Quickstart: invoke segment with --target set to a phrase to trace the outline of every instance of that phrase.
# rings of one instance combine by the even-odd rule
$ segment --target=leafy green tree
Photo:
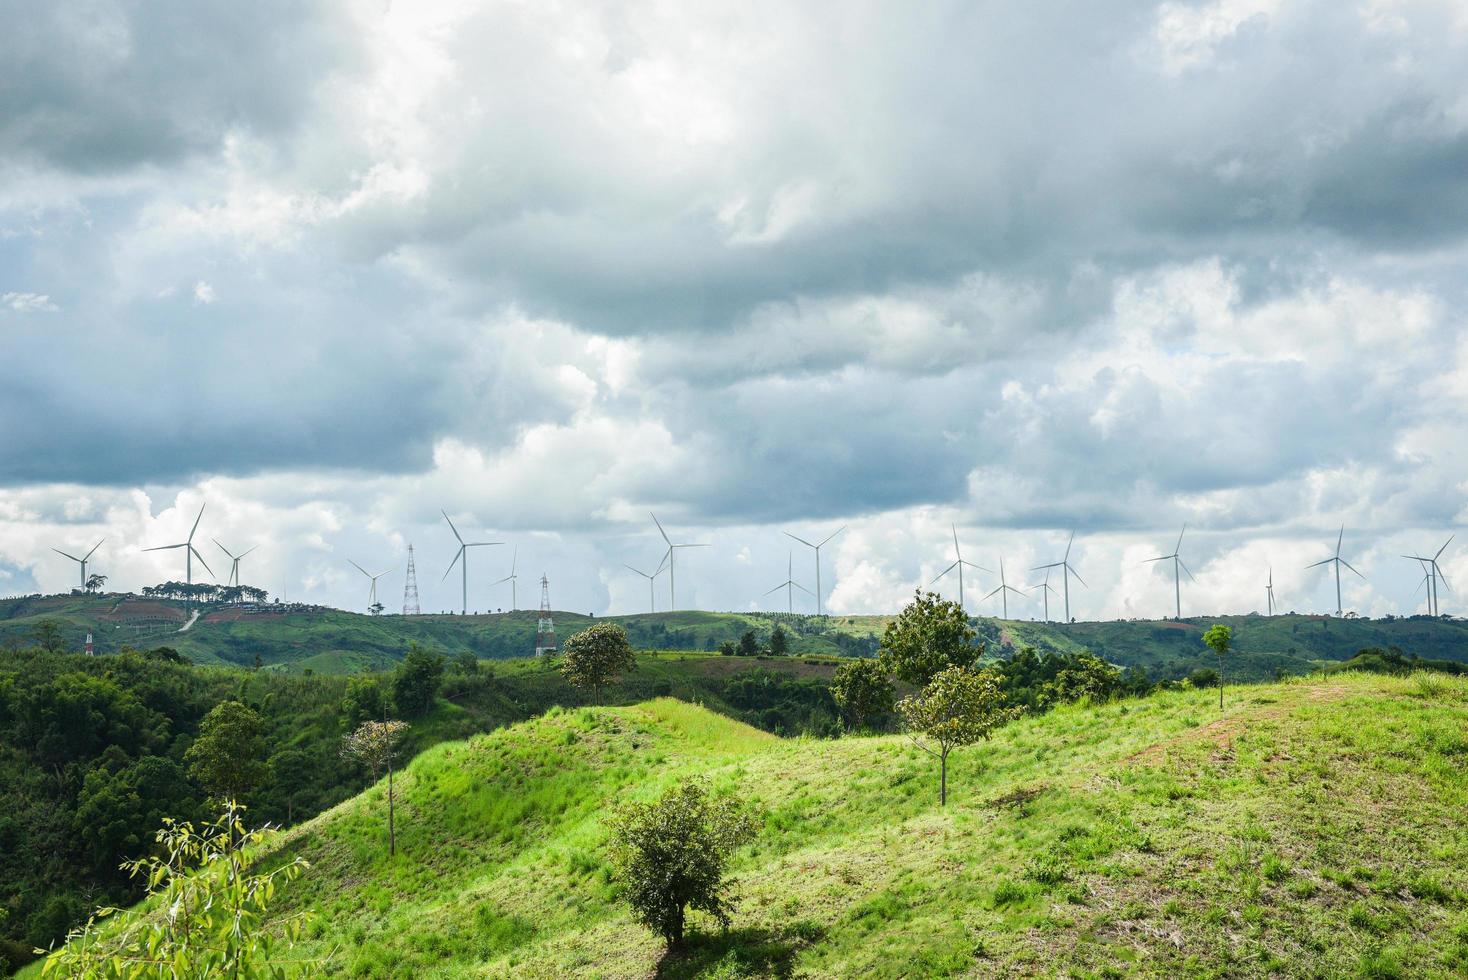
[[[920,694],[901,700],[897,707],[909,736],[919,748],[940,759],[940,805],[946,805],[946,767],[948,756],[953,749],[989,738],[993,731],[1019,714],[1021,709],[1006,706],[997,676],[992,671],[978,671],[956,665],[939,672]]]
[[[227,700],[216,705],[202,721],[198,736],[185,754],[192,775],[217,802],[238,801],[246,798],[267,781],[269,770],[266,760],[268,753],[263,721],[257,712],[239,701]]]
[[[975,643],[976,632],[971,628],[967,614],[958,603],[944,600],[935,593],[918,591],[914,599],[886,629],[881,641],[880,654],[892,674],[904,681],[918,687],[926,686],[937,674],[951,667],[967,667],[977,663],[983,652],[983,645]]]
[[[480,670],[480,662],[478,658],[473,652],[466,650],[457,655],[454,660],[453,667],[455,673],[467,676],[476,676]]]
[[[776,624],[770,635],[769,648],[771,654],[775,656],[786,656],[789,651],[788,636],[780,625]]]
[[[1091,653],[1083,652],[1068,660],[1053,680],[1045,685],[1043,700],[1048,703],[1071,703],[1086,697],[1098,702],[1112,697],[1121,689],[1122,678],[1120,670]]]
[[[754,630],[750,629],[745,631],[740,638],[738,652],[739,656],[756,656],[759,652],[759,647],[757,637]]]
[[[343,739],[342,752],[344,757],[365,765],[371,770],[374,782],[378,779],[381,772],[386,769],[388,783],[388,808],[389,856],[395,855],[395,832],[393,771],[392,764],[396,756],[399,743],[409,727],[405,722],[394,720],[365,722]]]
[[[411,645],[407,654],[394,673],[392,682],[393,702],[400,714],[409,717],[420,717],[432,707],[440,690],[444,669],[444,657],[420,647],[416,643]]]
[[[1229,652],[1232,642],[1232,630],[1228,625],[1215,624],[1206,631],[1203,637],[1203,642],[1214,651],[1218,659],[1219,707],[1223,711],[1224,665],[1225,655]]]
[[[733,641],[724,640],[719,646],[719,653],[723,656],[734,656],[738,653]]]
[[[347,731],[353,731],[365,721],[384,717],[386,712],[382,687],[377,678],[359,675],[348,678],[347,689],[340,706],[342,727]]]
[[[593,700],[599,703],[601,688],[624,672],[635,670],[636,660],[625,631],[619,624],[600,623],[570,637],[563,646],[560,669],[567,681],[577,688],[589,688],[593,694]]]
[[[73,822],[78,835],[86,845],[97,865],[115,865],[119,859],[140,857],[168,817],[194,814],[199,808],[194,788],[182,766],[173,760],[162,756],[147,756],[132,762],[119,753],[107,756],[85,775]]]
[[[49,652],[54,653],[59,652],[63,649],[64,643],[61,627],[56,621],[49,619],[44,619],[37,624],[34,638],[36,645]]]
[[[615,878],[622,884],[636,919],[660,935],[670,948],[683,944],[687,910],[693,908],[713,916],[723,927],[728,925],[733,904],[724,878],[727,863],[734,850],[754,836],[754,819],[742,805],[728,797],[714,798],[701,782],[689,781],[669,789],[655,803],[631,802],[623,805],[611,820],[611,856]]]
[[[892,710],[894,690],[890,675],[885,665],[876,658],[849,659],[837,668],[832,681],[831,695],[853,729],[860,729],[868,719]]]
[[[101,590],[107,580],[107,576],[95,573],[87,577],[84,587],[85,591],[89,593],[95,593]]]
[[[271,916],[270,905],[280,883],[298,878],[310,866],[300,856],[267,872],[255,872],[246,853],[269,840],[268,832],[245,828],[242,807],[230,802],[219,819],[196,830],[191,823],[168,820],[156,836],[161,854],[128,862],[124,868],[149,884],[153,900],[132,913],[104,907],[68,936],[66,945],[46,958],[41,976],[84,980],[142,980],[161,977],[180,980],[226,977],[232,980],[266,980],[319,973],[322,963],[289,962],[283,957],[301,938],[302,917]],[[169,914],[157,914],[146,909],[167,909]]]

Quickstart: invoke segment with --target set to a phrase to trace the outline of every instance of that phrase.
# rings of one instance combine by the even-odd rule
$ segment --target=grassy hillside
[[[372,616],[316,607],[247,614],[205,607],[198,621],[180,633],[192,612],[181,603],[119,597],[51,596],[0,601],[0,644],[29,641],[43,619],[60,623],[66,641],[75,649],[90,630],[99,652],[112,652],[123,646],[171,646],[199,664],[252,665],[257,657],[267,667],[329,673],[349,673],[386,668],[399,660],[411,641],[452,653],[468,649],[483,658],[522,657],[533,651],[537,614],[529,611],[480,615]],[[1291,615],[1272,617],[1252,615],[1184,619],[1180,621],[1118,621],[1063,624],[977,618],[977,630],[992,651],[1000,653],[1027,645],[1054,652],[1091,651],[1118,665],[1145,667],[1155,679],[1182,677],[1196,667],[1212,665],[1200,638],[1208,626],[1218,621],[1234,626],[1237,656],[1231,669],[1239,680],[1258,680],[1308,672],[1328,662],[1346,660],[1363,648],[1396,646],[1420,657],[1468,662],[1468,620],[1416,618],[1372,620]],[[752,629],[764,640],[778,621],[791,637],[791,650],[798,654],[871,654],[890,616],[774,617],[756,614],[691,611],[607,617],[625,628],[634,647],[708,652]],[[587,616],[557,611],[555,620],[562,639],[597,621]]]
[[[937,808],[934,763],[900,737],[783,741],[689,704],[664,699],[624,708],[554,710],[537,720],[424,752],[400,778],[399,856],[384,857],[380,785],[287,833],[282,851],[307,856],[314,869],[283,895],[287,906],[313,910],[311,953],[331,956],[329,972],[356,976],[925,976],[1034,974],[1239,976],[1289,975],[1450,976],[1468,969],[1468,780],[1468,684],[1461,678],[1344,676],[1234,689],[1221,718],[1211,692],[1178,691],[1099,707],[1071,706],[1015,723],[986,744],[959,751],[950,770],[950,807]],[[604,816],[617,799],[648,796],[692,774],[754,802],[764,813],[759,839],[736,862],[741,903],[729,932],[702,935],[679,957],[666,957],[617,900],[604,860]]]

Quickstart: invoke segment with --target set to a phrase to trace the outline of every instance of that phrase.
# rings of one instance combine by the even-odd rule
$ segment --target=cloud
[[[0,295],[0,303],[8,307],[13,311],[18,313],[57,312],[59,308],[48,295],[26,292],[7,292]]]
[[[206,305],[214,303],[216,299],[215,293],[213,287],[206,281],[200,280],[195,285],[193,289],[193,295],[195,303]]]

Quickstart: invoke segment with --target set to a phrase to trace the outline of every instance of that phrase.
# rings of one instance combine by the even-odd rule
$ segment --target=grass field
[[[1095,707],[1074,705],[1014,724],[952,759],[949,808],[937,807],[935,765],[902,737],[782,740],[671,698],[620,708],[555,709],[533,721],[425,751],[399,778],[399,855],[386,858],[380,785],[286,834],[281,851],[308,857],[313,869],[282,896],[288,907],[313,910],[310,950],[332,974],[363,976],[1000,976],[1055,973],[1082,976],[1455,976],[1468,969],[1468,686],[1460,678],[1345,676],[1231,689],[1221,717],[1212,691],[1182,691]],[[604,817],[620,798],[646,797],[690,775],[742,796],[762,811],[759,837],[736,861],[739,908],[729,932],[702,931],[680,956],[667,956],[618,901],[604,858]]]

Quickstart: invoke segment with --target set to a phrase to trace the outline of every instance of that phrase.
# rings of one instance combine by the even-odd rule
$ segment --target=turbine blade
[[[516,567],[518,552],[518,546],[516,545],[512,554],[512,562],[511,577],[514,577]]]
[[[820,546],[822,547],[835,537],[844,531],[847,526],[843,525],[821,542]]]
[[[712,545],[708,543],[691,543],[687,544],[682,544],[672,545],[673,548],[685,548],[708,547]]]
[[[104,537],[85,555],[83,560],[89,560],[91,557],[101,545],[105,542],[106,538]],[[1442,554],[1440,550],[1439,555]]]
[[[782,589],[786,588],[788,583],[782,583],[764,593],[761,597],[767,596]]]
[[[1051,563],[1033,567],[1029,570],[1039,570],[1050,569],[1061,566],[1065,562],[1059,562],[1055,563]]]
[[[1343,559],[1339,559],[1340,563],[1364,580],[1365,580],[1365,576],[1363,575],[1347,562]]]
[[[650,512],[650,515],[654,521],[661,535],[667,543],[671,546],[672,542],[668,537],[665,531],[655,515]]]
[[[955,568],[958,567],[958,562],[955,562],[938,575],[930,582],[930,585],[935,584]]]
[[[1143,563],[1147,563],[1171,559],[1176,556],[1170,555],[1165,556],[1160,556],[1153,558],[1146,559]]]
[[[805,540],[787,531],[781,531],[787,536],[809,547],[815,548],[816,546]]]
[[[171,545],[148,548],[141,550],[146,551],[169,550],[185,547],[188,543],[180,543]]]
[[[1336,552],[1336,556],[1339,556],[1343,540],[1343,532],[1344,528],[1342,524],[1338,537],[1338,542]]]
[[[1065,553],[1065,559],[1067,562],[1071,550],[1076,532],[1073,530],[1070,535]]]
[[[1186,530],[1186,524],[1184,524],[1181,531],[1176,545],[1175,546],[1175,553],[1180,553],[1180,546]]]
[[[83,561],[83,560],[54,548],[52,548],[53,551],[71,560],[79,562]],[[161,550],[159,549],[144,549],[147,550]]]
[[[798,583],[793,582],[789,583],[795,588],[800,590],[808,595],[815,595],[811,591]]]
[[[1444,544],[1433,557],[1434,561],[1441,556],[1456,535],[1452,535]]]
[[[1088,584],[1081,578],[1076,570],[1072,567],[1067,566],[1069,569],[1070,573],[1076,577],[1083,587],[1089,588]]]
[[[633,571],[637,574],[646,578],[652,578],[653,576],[629,565],[623,563],[625,568]]]
[[[214,574],[201,554],[191,545],[189,545],[189,550],[193,553],[194,557],[197,557],[201,563],[209,573],[212,578]]]
[[[1334,558],[1330,558],[1305,566],[1306,569],[1312,568],[1331,563],[1337,559]]]
[[[1446,589],[1451,592],[1452,590],[1445,575],[1434,560],[1432,563],[1437,572],[1439,580],[1441,581]]]
[[[236,557],[216,539],[210,538],[226,555],[232,559]]]
[[[243,558],[255,550],[259,547],[259,544],[248,549],[239,556],[231,556],[237,559]]]
[[[1188,568],[1185,563],[1184,564],[1180,558],[1177,559],[1179,564],[1183,570],[1188,576],[1190,580],[1196,583],[1196,579]]]
[[[206,505],[202,505],[188,537],[188,541],[191,542],[194,535],[200,522]]]
[[[960,564],[966,567],[993,574],[995,570],[980,566],[962,559]]]
[[[441,581],[445,580],[450,572],[464,554],[464,547],[461,543],[461,547],[448,567],[441,580]]]
[[[961,561],[961,552],[956,532],[956,524],[951,525],[953,532],[953,536],[954,540],[956,557]]]
[[[350,559],[347,559],[350,564],[360,572],[370,578],[372,577],[364,568]]]
[[[444,510],[440,511],[449,525],[457,540],[463,545],[463,540],[452,521]]]

